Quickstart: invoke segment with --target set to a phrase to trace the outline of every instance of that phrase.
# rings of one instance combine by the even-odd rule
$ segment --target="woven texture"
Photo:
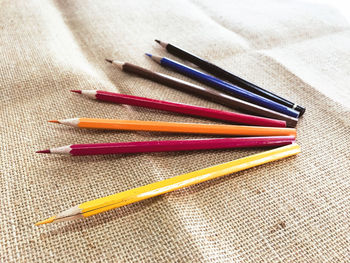
[[[234,262],[350,262],[349,218],[350,164],[350,118],[349,109],[350,91],[348,87],[350,72],[350,31],[348,25],[337,12],[327,7],[295,1],[181,1],[2,1],[0,12],[0,104],[1,128],[0,262]],[[141,140],[196,138],[201,136],[153,133],[86,130],[50,124],[46,120],[76,117],[91,117],[213,123],[212,121],[128,106],[98,102],[70,93],[69,89],[99,89],[222,109],[228,108],[122,72],[103,60],[109,58],[133,63],[176,76],[144,56],[145,52],[172,57],[154,42],[154,37],[176,44],[284,97],[308,108],[298,125],[298,142],[303,149],[300,155],[251,169],[78,221],[36,227],[32,224],[82,202],[263,151],[259,149],[227,150],[104,156],[72,157],[34,154],[36,150],[76,143],[119,142]]]

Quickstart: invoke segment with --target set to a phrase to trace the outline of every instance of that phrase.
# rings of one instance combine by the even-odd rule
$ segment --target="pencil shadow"
[[[63,125],[57,126],[52,128],[52,129],[59,131],[65,131],[66,133],[70,133],[76,135],[77,133],[85,135],[91,135],[98,134],[96,135],[105,134],[115,133],[122,134],[131,134],[134,132],[127,130],[122,130],[102,129],[98,129],[80,128],[76,128]]]
[[[111,154],[109,155],[94,155],[78,156],[74,156],[64,155],[66,156],[61,155],[49,156],[48,158],[51,160],[58,160],[65,163],[74,163],[72,164],[89,163],[94,162],[96,163],[110,161],[120,161],[127,158],[131,158],[129,157],[135,154]]]

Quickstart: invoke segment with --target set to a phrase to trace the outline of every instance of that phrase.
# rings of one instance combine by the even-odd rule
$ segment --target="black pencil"
[[[305,113],[305,108],[301,106],[287,100],[254,84],[243,79],[215,65],[191,53],[177,47],[171,44],[163,42],[159,40],[154,40],[158,43],[170,53],[180,58],[188,61],[196,65],[202,69],[212,74],[217,77],[230,82],[244,89],[274,101],[291,108],[296,110],[296,111],[300,112],[300,117]]]

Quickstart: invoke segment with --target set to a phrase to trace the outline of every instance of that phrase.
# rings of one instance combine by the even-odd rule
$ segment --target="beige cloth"
[[[350,164],[350,116],[349,111],[350,35],[349,26],[337,12],[325,6],[312,5],[298,1],[116,1],[2,1],[0,5],[0,45],[1,129],[0,262],[7,262],[290,262],[350,262],[349,216]],[[306,113],[298,125],[298,142],[303,149],[300,155],[262,166],[78,221],[35,227],[34,223],[79,203],[252,154],[263,150],[254,149],[80,157],[37,155],[36,150],[76,143],[87,143],[186,138],[200,138],[200,136],[136,132],[82,130],[46,123],[51,119],[77,117],[92,117],[208,123],[212,121],[128,106],[96,102],[69,92],[70,89],[100,89],[221,109],[227,108],[120,71],[103,60],[109,58],[130,62],[173,75],[178,75],[160,67],[142,54],[146,52],[172,57],[153,42],[154,38],[169,41],[212,61],[237,74],[306,107]]]

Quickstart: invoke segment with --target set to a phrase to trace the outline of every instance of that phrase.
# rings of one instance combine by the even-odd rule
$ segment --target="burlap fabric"
[[[350,262],[349,218],[350,120],[349,108],[350,38],[349,25],[329,7],[291,1],[37,1],[2,1],[0,10],[1,164],[0,262],[7,262],[290,262]],[[34,154],[36,150],[76,143],[113,142],[165,139],[194,138],[198,136],[137,132],[82,130],[46,123],[50,118],[91,117],[208,123],[212,121],[139,108],[98,102],[70,93],[69,89],[100,89],[221,109],[227,108],[122,72],[105,62],[105,57],[127,61],[176,76],[145,57],[144,52],[170,56],[154,42],[154,38],[172,42],[214,62],[233,72],[306,107],[306,113],[299,123],[297,142],[303,147],[300,155],[198,185],[79,221],[35,227],[33,223],[79,203],[255,153],[263,149],[229,150],[84,157],[49,156]]]

